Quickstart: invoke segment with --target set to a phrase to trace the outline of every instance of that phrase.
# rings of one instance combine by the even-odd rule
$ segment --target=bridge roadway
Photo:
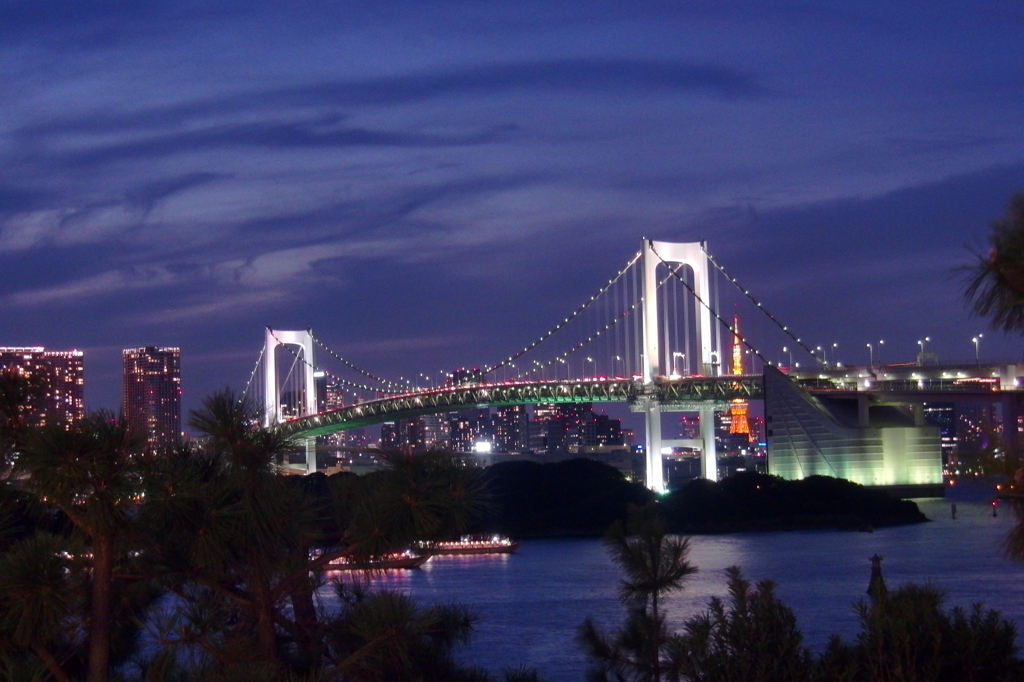
[[[442,387],[386,396],[314,415],[296,418],[281,423],[276,428],[288,436],[311,437],[399,419],[487,406],[530,405],[545,403],[594,403],[623,402],[640,411],[643,397],[658,401],[663,411],[696,411],[710,403],[723,408],[733,399],[762,399],[765,395],[762,375],[724,375],[715,377],[690,376],[673,379],[659,376],[651,386],[646,386],[639,377],[601,377],[590,379],[511,381]],[[882,402],[919,402],[954,397],[992,399],[1024,396],[1019,376],[1024,374],[1024,367],[1008,363],[940,366],[892,365],[863,368],[852,367],[790,374],[790,378],[812,394],[837,397],[870,394]]]
[[[486,406],[529,405],[544,403],[592,403],[625,402],[635,406],[644,396],[657,400],[665,411],[681,411],[696,410],[710,403],[724,405],[735,399],[763,399],[763,377],[759,375],[732,375],[713,377],[694,376],[676,379],[660,378],[651,386],[646,386],[639,378],[603,377],[592,379],[513,381],[444,387],[388,396],[313,415],[288,420],[278,425],[276,429],[288,436],[311,437],[393,420],[443,412],[449,412]]]

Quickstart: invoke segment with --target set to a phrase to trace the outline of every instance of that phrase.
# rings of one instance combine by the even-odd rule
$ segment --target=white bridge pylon
[[[279,346],[286,345],[298,346],[301,350],[301,369],[303,402],[300,408],[300,416],[309,416],[317,413],[317,402],[313,355],[313,338],[310,330],[292,331],[275,330],[268,327],[266,331],[265,347],[264,396],[264,426],[269,427],[282,423],[285,419],[277,373],[276,350]]]
[[[301,350],[301,388],[303,399],[299,416],[311,416],[317,413],[316,383],[313,356],[313,338],[310,330],[292,331],[274,330],[267,326],[265,340],[264,394],[264,426],[268,427],[279,424],[285,420],[281,398],[281,392],[277,374],[276,351],[279,345],[287,345],[298,346]],[[306,454],[306,473],[316,472],[316,457],[315,438],[304,438],[304,443]]]
[[[658,493],[665,491],[662,451],[662,447],[673,442],[662,440],[661,405],[654,397],[654,379],[667,372],[662,371],[658,312],[659,308],[657,267],[662,264],[688,266],[693,272],[693,290],[697,300],[695,306],[697,315],[696,336],[701,373],[710,376],[716,375],[716,366],[713,362],[711,311],[708,307],[710,291],[706,242],[678,243],[662,242],[644,239],[642,251],[643,285],[642,325],[643,333],[643,382],[650,390],[641,398],[646,428],[646,486]],[[699,409],[702,451],[701,462],[701,477],[710,480],[717,480],[717,460],[714,432],[714,404],[708,404]],[[670,366],[670,358],[665,358],[666,366]]]

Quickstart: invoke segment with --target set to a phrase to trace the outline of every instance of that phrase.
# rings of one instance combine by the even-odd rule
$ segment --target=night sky
[[[263,327],[307,328],[351,361],[388,377],[493,363],[532,341],[588,298],[638,250],[642,236],[669,241],[706,241],[715,257],[810,344],[837,344],[846,363],[867,362],[866,343],[885,338],[886,361],[911,360],[923,335],[941,359],[974,358],[971,337],[983,331],[982,357],[1021,358],[1021,339],[990,332],[965,311],[955,267],[970,261],[1013,192],[1024,188],[1024,8],[1018,0],[1003,2],[483,2],[189,2],[0,0],[0,344],[85,350],[87,408],[119,406],[121,348],[146,345],[181,346],[186,409],[217,387],[243,387],[263,343]]]

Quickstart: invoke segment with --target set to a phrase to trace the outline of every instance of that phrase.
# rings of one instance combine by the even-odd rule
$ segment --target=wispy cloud
[[[132,288],[162,286],[167,280],[165,275],[154,273],[149,277],[138,278],[121,271],[108,271],[102,273],[53,286],[19,292],[6,297],[6,301],[12,305],[24,307],[46,305],[63,304],[83,299],[97,297],[117,292],[122,293]]]
[[[212,183],[227,176],[222,174],[206,172],[195,172],[187,174],[164,178],[138,184],[129,188],[125,194],[125,199],[127,204],[141,209],[145,212],[151,211],[158,202],[191,189]]]
[[[631,92],[675,92],[722,98],[752,98],[767,95],[767,90],[753,73],[731,67],[658,60],[597,59],[592,58],[503,63],[463,69],[356,80],[336,80],[289,87],[259,90],[164,107],[122,112],[100,112],[74,117],[58,117],[22,127],[16,135],[22,140],[55,135],[121,133],[128,131],[176,129],[198,120],[211,120],[244,112],[293,110],[299,107],[350,107],[398,105],[452,97],[476,97],[514,90],[589,92],[600,94]],[[240,125],[179,134],[175,141],[194,144],[207,140],[276,140],[278,144],[375,144],[430,145],[467,143],[456,137],[448,139],[356,129],[320,130],[316,128],[339,124],[346,116],[337,113],[325,118],[272,126]]]
[[[255,307],[267,307],[288,298],[283,291],[263,290],[256,292],[249,290],[231,292],[220,290],[214,298],[191,304],[174,304],[158,310],[151,310],[130,315],[126,321],[130,324],[158,326],[191,322],[204,322],[216,317],[229,318],[237,314],[250,311]]]
[[[480,145],[501,141],[518,130],[518,126],[511,124],[494,126],[481,131],[455,135],[409,133],[336,126],[333,122],[320,120],[304,120],[295,122],[267,123],[244,123],[212,126],[194,130],[147,136],[123,142],[87,144],[84,149],[52,154],[52,158],[59,166],[84,167],[124,160],[150,158],[199,152],[214,149],[239,148],[270,149],[315,149],[373,147],[421,148]]]

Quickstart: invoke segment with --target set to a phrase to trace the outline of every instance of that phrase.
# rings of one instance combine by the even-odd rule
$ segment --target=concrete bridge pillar
[[[706,479],[712,481],[718,480],[717,459],[715,436],[715,410],[713,404],[701,408],[699,421],[701,436],[703,443],[701,465],[701,476]]]
[[[658,492],[665,492],[662,452],[661,413],[660,405],[653,397],[643,396],[645,418],[646,434],[646,479],[645,483],[649,489]]]
[[[308,474],[315,473],[317,469],[316,452],[316,438],[303,438],[306,457],[306,473]]]

